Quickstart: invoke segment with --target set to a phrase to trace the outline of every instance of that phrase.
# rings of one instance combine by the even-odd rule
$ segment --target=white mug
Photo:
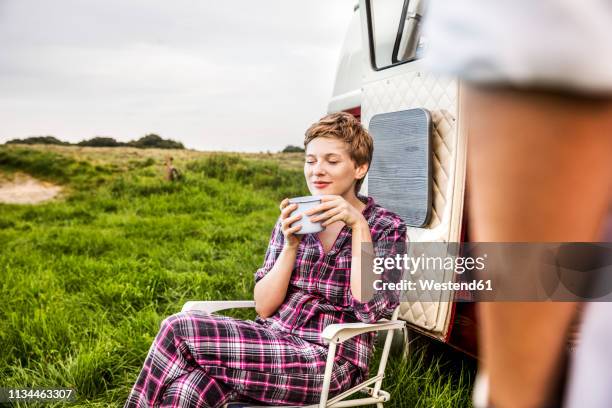
[[[295,233],[295,235],[300,235],[312,233],[317,233],[322,231],[325,229],[320,222],[311,222],[309,216],[302,213],[321,204],[321,196],[304,196],[302,197],[297,197],[289,199],[290,204],[296,204],[299,206],[289,215],[292,216],[302,214],[302,218],[292,224],[291,227],[302,225],[302,228]]]

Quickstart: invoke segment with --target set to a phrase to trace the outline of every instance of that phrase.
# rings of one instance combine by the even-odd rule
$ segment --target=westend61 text
[[[416,290],[427,291],[493,291],[491,280],[474,280],[467,282],[453,282],[451,281],[441,282],[431,279],[429,280],[420,280],[416,281],[402,280],[398,282],[384,282],[381,280],[375,280],[373,283],[373,288],[378,291],[380,290],[384,291],[387,290],[394,291],[398,290],[405,291],[405,290],[412,291]]]

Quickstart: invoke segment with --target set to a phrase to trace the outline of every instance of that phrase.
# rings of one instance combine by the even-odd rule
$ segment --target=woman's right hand
[[[293,227],[290,225],[302,218],[301,214],[290,217],[291,212],[297,209],[298,205],[294,203],[290,203],[288,198],[286,198],[280,203],[281,217],[281,222],[282,230],[285,240],[285,246],[293,249],[297,248],[301,240],[301,236],[294,235],[298,231],[303,227],[300,225]]]

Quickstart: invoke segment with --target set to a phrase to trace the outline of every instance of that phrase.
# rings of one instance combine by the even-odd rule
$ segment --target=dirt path
[[[0,202],[12,204],[35,204],[50,200],[57,196],[62,191],[62,187],[46,182],[35,179],[25,174],[17,173],[8,178],[0,174]]]

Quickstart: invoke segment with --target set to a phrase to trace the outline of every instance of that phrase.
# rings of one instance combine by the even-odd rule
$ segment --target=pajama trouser
[[[164,320],[145,361],[144,365],[124,407],[219,407],[230,401],[258,402],[268,404],[311,404],[319,402],[328,350],[323,346],[307,342],[301,338],[270,328],[256,322],[200,312],[183,312],[171,316]],[[334,364],[330,387],[330,396],[335,395],[351,387],[361,380],[362,374],[358,367],[338,357]]]

